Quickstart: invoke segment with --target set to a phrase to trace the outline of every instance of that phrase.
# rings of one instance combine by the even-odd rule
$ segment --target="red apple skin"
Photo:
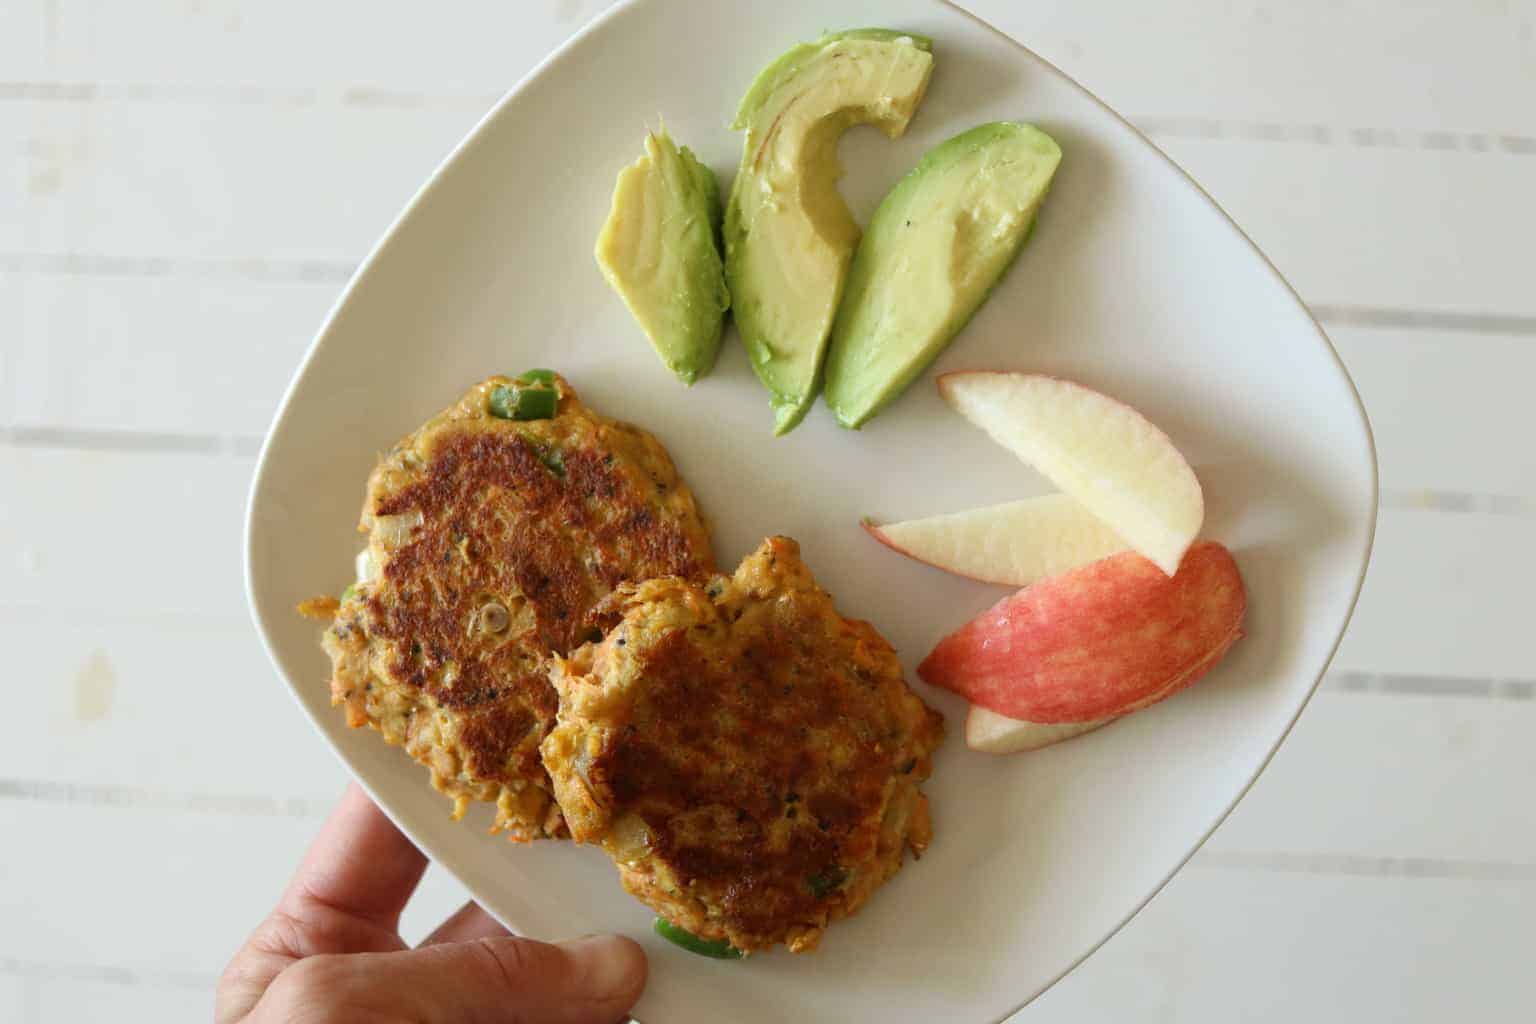
[[[1122,714],[1112,718],[1091,720],[1080,723],[1041,723],[1015,719],[1015,730],[1005,744],[991,743],[979,744],[973,741],[971,720],[980,709],[974,703],[969,709],[966,722],[965,736],[967,747],[979,752],[999,755],[1030,752],[1071,740],[1117,721],[1126,714],[1153,705],[1183,690],[1203,675],[1220,660],[1232,643],[1242,635],[1240,630],[1203,662],[1188,673],[1172,682],[1163,690],[1143,700]],[[1075,726],[1083,731],[1063,735],[1056,731],[1062,725]]]
[[[1024,588],[990,608],[939,642],[917,670],[924,681],[959,693],[973,703],[1009,717],[1037,723],[1083,722],[1119,716],[1165,698],[1194,682],[1216,664],[1240,635],[1247,597],[1237,565],[1225,546],[1207,540],[1191,547],[1173,578],[1138,553],[1124,552]]]

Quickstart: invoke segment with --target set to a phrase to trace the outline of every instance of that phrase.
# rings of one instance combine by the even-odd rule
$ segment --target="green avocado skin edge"
[[[1036,127],[1018,122],[994,122],[972,128],[935,147],[882,199],[857,250],[829,342],[824,396],[840,425],[856,430],[895,399],[922,374],[973,317],[1015,261],[1034,228],[1036,214],[1048,192],[1062,154],[1057,143]]]
[[[788,50],[759,73],[740,103],[733,127],[746,132],[741,161],[724,214],[725,279],[732,298],[733,317],[755,373],[769,392],[776,436],[789,432],[801,421],[819,393],[828,340],[860,232],[836,189],[836,139],[853,124],[873,123],[893,139],[902,133],[924,94],[932,67],[931,42],[925,37],[892,29],[862,29],[828,34]],[[786,185],[783,168],[795,165],[799,180]],[[851,48],[844,43],[877,44]]]

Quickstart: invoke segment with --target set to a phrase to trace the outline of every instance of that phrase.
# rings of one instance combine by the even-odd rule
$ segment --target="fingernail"
[[[562,947],[579,961],[585,991],[620,1000],[634,1000],[643,988],[647,969],[645,956],[639,945],[630,939],[614,935],[599,935],[563,943]]]

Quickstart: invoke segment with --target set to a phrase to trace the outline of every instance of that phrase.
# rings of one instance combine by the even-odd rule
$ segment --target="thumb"
[[[517,937],[496,937],[426,946],[408,951],[311,957],[290,967],[277,978],[250,1019],[257,1022],[303,1019],[352,1019],[372,1012],[382,1020],[511,1024],[612,1024],[624,1017],[644,989],[647,967],[642,949],[632,940],[616,936],[600,936],[555,945]]]

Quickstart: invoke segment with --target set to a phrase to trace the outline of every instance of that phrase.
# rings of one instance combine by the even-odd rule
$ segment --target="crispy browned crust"
[[[295,609],[297,613],[304,617],[327,622],[333,619],[340,607],[340,602],[337,598],[330,596],[320,596],[307,599],[298,603]]]
[[[557,661],[551,677],[561,696],[559,723],[543,744],[544,759],[574,838],[601,844],[616,861],[626,888],[671,921],[704,938],[727,940],[746,952],[785,942],[795,952],[812,949],[831,920],[852,914],[899,868],[907,847],[919,855],[931,836],[926,800],[919,791],[942,733],[942,719],[908,688],[893,650],[868,623],[841,618],[801,560],[795,541],[771,537],[730,576],[705,583],[669,577],[621,587],[608,602],[623,617],[604,639]]]
[[[713,570],[707,535],[691,494],[652,435],[588,411],[562,378],[557,416],[547,421],[513,422],[488,415],[487,396],[508,378],[492,377],[402,442],[382,460],[369,482],[360,528],[369,534],[376,575],[343,602],[323,643],[333,662],[332,696],[354,726],[369,724],[431,769],[433,785],[454,799],[456,818],[471,800],[497,804],[496,827],[518,840],[563,834],[564,827],[539,755],[539,745],[553,723],[558,701],[547,680],[547,659],[595,635],[588,613],[621,582],[664,574],[701,575]],[[484,616],[489,605],[500,607],[498,628],[487,628]]]

